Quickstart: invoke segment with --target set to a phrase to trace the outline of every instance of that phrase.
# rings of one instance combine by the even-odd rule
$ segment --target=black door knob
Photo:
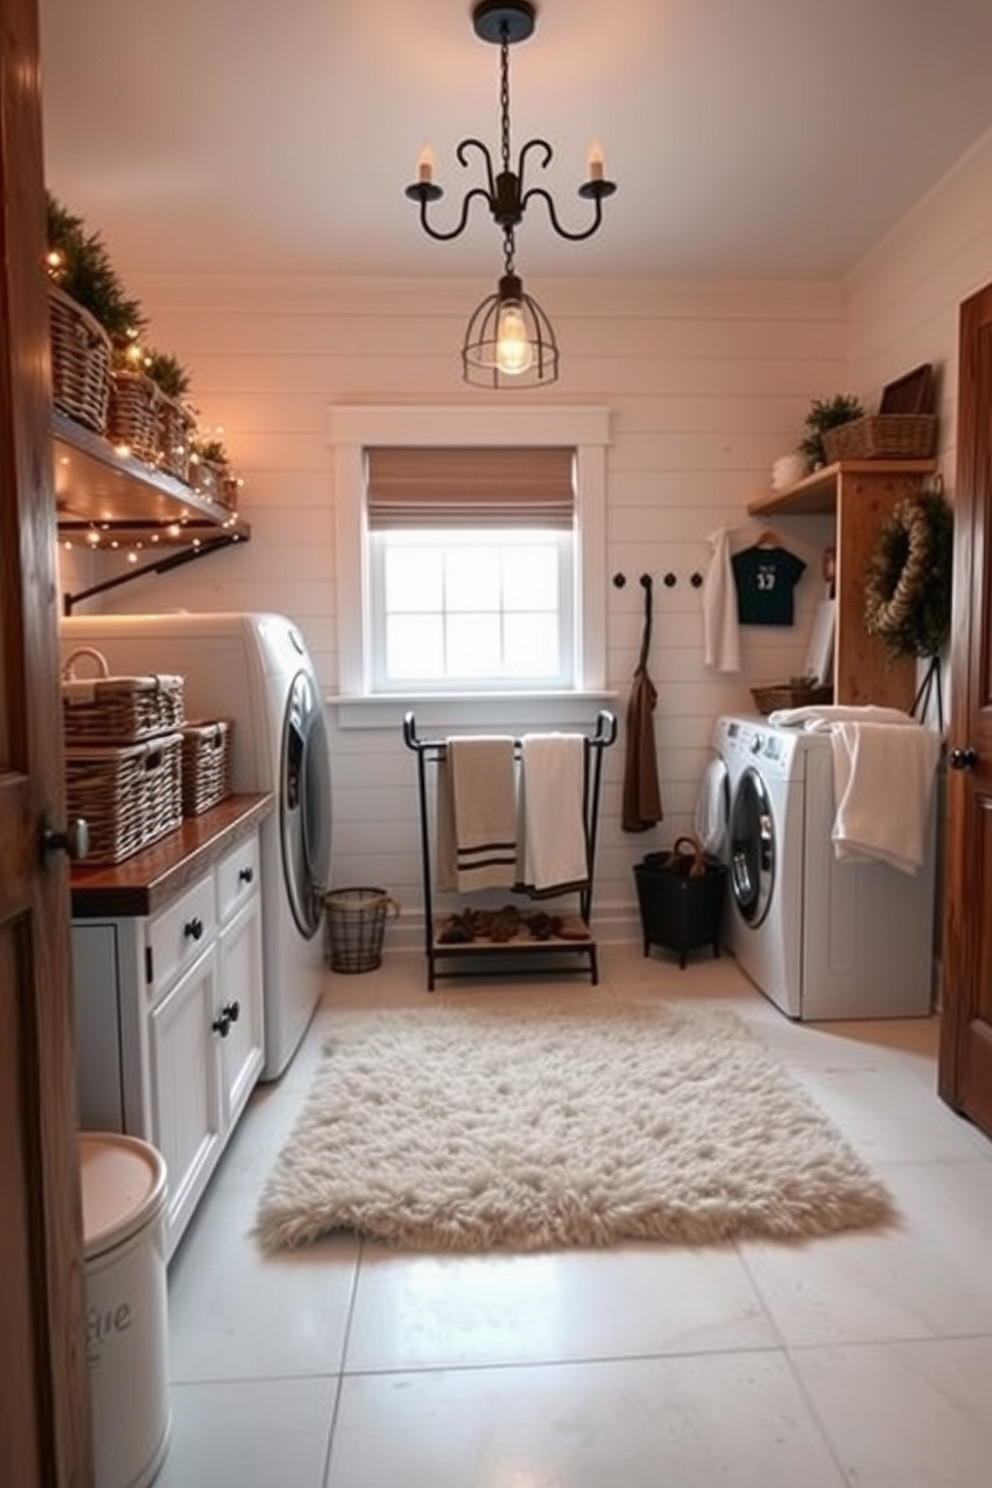
[[[956,770],[969,770],[974,768],[979,762],[978,752],[973,748],[969,748],[951,750],[948,757],[949,766]]]

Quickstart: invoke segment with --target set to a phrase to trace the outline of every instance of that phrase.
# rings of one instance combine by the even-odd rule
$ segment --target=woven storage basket
[[[181,825],[181,734],[175,733],[118,749],[67,749],[65,756],[67,807],[69,819],[86,819],[91,840],[86,864],[115,864],[159,839]]]
[[[181,676],[164,674],[139,677],[111,677],[105,656],[93,647],[81,647],[72,651],[64,662],[62,676],[63,720],[66,746],[97,744],[126,744],[138,742],[179,729],[184,721],[184,680]],[[84,657],[94,660],[100,673],[97,677],[84,679],[76,676],[76,663]]]
[[[937,436],[937,416],[929,414],[880,414],[857,419],[823,432],[823,443],[829,462],[847,459],[926,459],[934,454]]]
[[[226,465],[211,461],[201,460],[191,463],[189,474],[194,489],[207,498],[231,510],[236,510],[239,485],[237,479]]]
[[[184,816],[196,816],[226,797],[231,791],[231,748],[232,726],[228,720],[190,722],[182,728],[182,811]]]
[[[833,700],[833,689],[830,685],[802,688],[787,685],[755,687],[751,689],[753,699],[758,712],[766,716],[776,710],[790,708],[831,704]]]
[[[194,413],[175,399],[160,394],[156,413],[157,421],[157,461],[161,469],[184,483],[189,480],[191,444],[196,422]]]
[[[61,411],[100,434],[106,432],[110,389],[112,349],[110,338],[96,319],[73,299],[55,286],[49,285],[49,315],[53,402]]]
[[[158,451],[158,408],[162,395],[154,382],[142,373],[122,370],[112,372],[108,419],[108,436],[115,444],[127,446],[131,453],[147,463],[155,463]]]

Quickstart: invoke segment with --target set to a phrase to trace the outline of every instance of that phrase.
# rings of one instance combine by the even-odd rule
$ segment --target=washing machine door
[[[730,806],[730,785],[728,771],[722,758],[715,757],[708,762],[702,778],[696,804],[695,819],[696,835],[706,854],[716,857],[723,861],[727,860],[727,841]]]
[[[330,868],[331,822],[331,790],[327,731],[322,702],[313,675],[303,669],[296,674],[289,689],[283,726],[280,774],[280,810],[282,861],[286,890],[296,924],[304,937],[312,938],[320,927]]]
[[[757,770],[749,766],[742,773],[735,788],[730,812],[729,841],[730,884],[735,903],[744,922],[752,927],[758,927],[768,914],[774,890],[777,858],[773,815],[766,786]]]

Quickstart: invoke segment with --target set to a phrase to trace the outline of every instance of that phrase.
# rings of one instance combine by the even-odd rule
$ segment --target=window
[[[565,689],[574,685],[574,451],[559,447],[433,448],[376,447],[367,451],[366,521],[369,535],[371,683],[375,693],[435,689],[439,691]]]
[[[605,683],[605,454],[609,415],[601,408],[364,408],[343,406],[332,410],[335,474],[340,692],[344,701],[444,693],[468,697],[495,692],[602,693]],[[502,513],[494,525],[492,502],[449,503],[441,513],[422,488],[401,512],[377,477],[401,464],[404,450],[478,464],[477,456],[559,461],[567,452],[570,515],[532,503],[531,513]],[[548,658],[557,650],[554,670]]]

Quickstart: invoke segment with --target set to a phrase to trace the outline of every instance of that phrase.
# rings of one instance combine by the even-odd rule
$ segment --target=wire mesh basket
[[[325,958],[333,971],[352,973],[374,970],[380,965],[385,924],[388,912],[399,915],[399,904],[380,887],[352,887],[329,891],[325,896]]]

